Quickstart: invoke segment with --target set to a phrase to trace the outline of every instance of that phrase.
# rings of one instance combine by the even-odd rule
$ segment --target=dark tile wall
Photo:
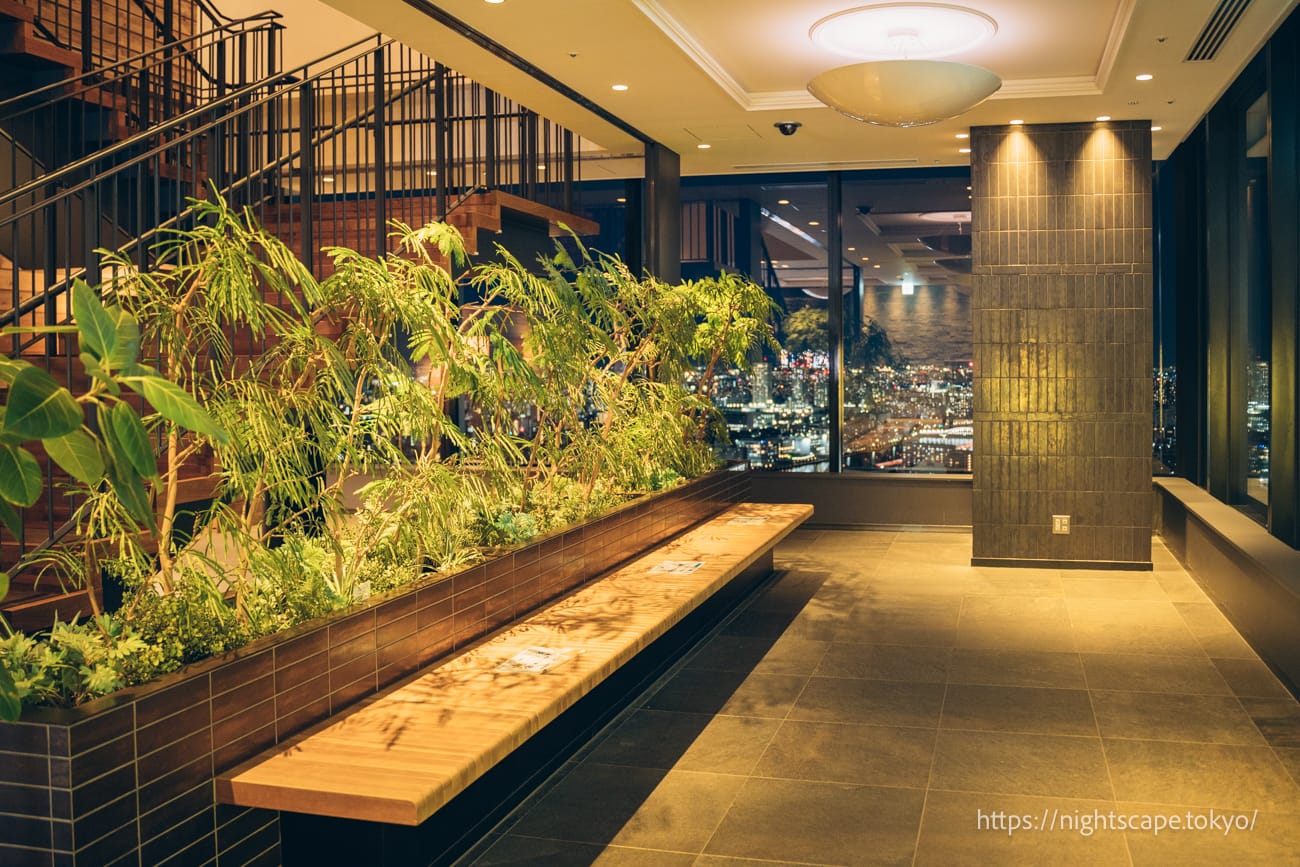
[[[1151,535],[1152,313],[1151,151],[1148,121],[972,128],[973,344],[975,375],[973,500],[973,556],[976,561],[1038,561],[1149,564]],[[1051,515],[1071,515],[1071,535],[1052,535]]]
[[[22,723],[0,723],[0,865],[170,865],[278,865],[281,861],[278,812],[215,804],[212,778],[353,703],[442,658],[749,495],[749,472],[719,472],[670,492],[638,501],[580,528],[556,534],[454,576],[376,598],[356,612],[255,643],[223,659],[200,664],[158,682],[67,711],[29,711]]]

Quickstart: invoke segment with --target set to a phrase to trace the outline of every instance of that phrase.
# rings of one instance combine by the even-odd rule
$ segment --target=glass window
[[[778,309],[780,349],[755,356],[750,370],[718,373],[713,396],[725,416],[732,443],[728,456],[748,458],[754,465],[774,469],[829,469],[829,367],[828,262],[838,259],[843,270],[843,440],[845,469],[880,471],[969,472],[971,465],[970,172],[964,168],[929,171],[902,170],[842,173],[842,245],[839,251],[828,251],[827,184],[817,173],[682,178],[681,192],[682,278],[700,278],[726,271],[745,274],[765,288]],[[601,223],[618,218],[617,188],[606,182],[583,185],[583,207]]]
[[[1268,190],[1268,166],[1270,151],[1268,123],[1268,96],[1265,92],[1247,108],[1244,115],[1246,151],[1242,194],[1244,198],[1242,244],[1244,285],[1238,295],[1244,303],[1245,333],[1245,351],[1237,354],[1240,363],[1244,363],[1244,412],[1237,423],[1245,426],[1244,436],[1240,440],[1245,450],[1244,460],[1239,464],[1246,469],[1240,504],[1242,510],[1266,523],[1269,498],[1269,469],[1271,382],[1271,283]]]
[[[854,470],[970,473],[972,458],[971,242],[969,176],[964,173],[941,176],[905,175],[851,180],[844,185],[845,259],[855,274],[845,303],[844,441],[845,467]]]

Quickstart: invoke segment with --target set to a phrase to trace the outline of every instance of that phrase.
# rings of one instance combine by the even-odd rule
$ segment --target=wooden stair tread
[[[35,22],[35,10],[29,6],[17,0],[0,0],[0,20],[6,19],[23,22],[30,24]]]
[[[812,514],[812,506],[781,504],[739,504],[510,628],[477,647],[286,742],[217,778],[217,797],[223,803],[416,826],[732,579],[745,571]],[[518,671],[507,663],[538,648],[559,652],[561,661],[541,672]],[[690,574],[649,574],[665,560],[703,562]]]
[[[33,24],[29,21],[14,19],[6,25],[9,31],[6,38],[0,38],[0,56],[14,62],[29,66],[63,68],[70,74],[80,68],[81,58],[79,53],[59,46],[42,38],[35,33]]]
[[[508,193],[497,190],[489,190],[469,197],[462,207],[475,207],[513,211],[546,220],[552,236],[561,236],[567,233],[558,225],[562,223],[580,235],[591,235],[598,234],[600,230],[599,223],[576,214],[567,212]]]

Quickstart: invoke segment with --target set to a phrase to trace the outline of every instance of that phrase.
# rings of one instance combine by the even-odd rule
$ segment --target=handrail
[[[230,120],[230,115],[223,115],[186,131],[182,139],[163,142],[114,164],[114,171],[122,171],[145,162],[173,148],[183,140],[196,139]],[[277,79],[290,78],[295,86],[320,80],[355,60],[355,55],[301,79],[292,78],[292,73],[305,70],[341,53],[348,52],[373,39],[378,41],[373,51],[381,50],[396,40],[381,40],[381,35],[376,33],[289,72],[271,77]],[[62,280],[1,315],[0,326],[14,322],[46,305],[49,299],[66,293],[73,278],[82,271],[71,272]],[[54,201],[68,199],[98,183],[100,178],[93,176],[62,188],[56,196],[41,199],[6,217],[3,223],[15,223],[46,208]],[[354,129],[375,112],[372,106],[310,140],[313,148],[349,129]],[[31,188],[47,186],[55,180],[52,173],[0,197],[0,206],[31,192]],[[281,97],[282,91],[277,90],[240,106],[234,115],[245,114]],[[487,188],[481,184],[474,184],[465,190],[438,219],[442,220],[465,203],[471,196]],[[153,237],[183,216],[184,212],[130,240],[124,247],[134,246]],[[387,97],[385,103],[392,103],[429,82],[426,75],[421,77]],[[291,163],[297,156],[290,152],[249,172],[251,176]],[[248,92],[267,85],[269,80],[228,95],[227,100],[237,100]],[[142,138],[158,138],[159,129],[155,129],[120,143],[122,148]],[[230,184],[229,191],[236,191],[251,181],[247,177]],[[187,114],[192,115],[210,112],[213,104]],[[107,151],[78,162],[97,161]],[[185,115],[176,119],[179,123]]]
[[[69,273],[66,278],[48,288],[40,295],[31,298],[0,316],[0,326],[9,321],[16,321],[23,316],[34,312],[45,304],[49,296],[57,296],[63,294],[78,275],[84,272],[84,268],[74,273]],[[467,188],[445,211],[434,219],[439,222],[445,222],[449,216],[467,203],[471,197],[488,189],[484,184],[474,184]],[[129,241],[123,248],[137,245],[141,240],[148,240],[178,221],[183,214],[177,215],[152,229]],[[28,341],[24,346],[29,346],[42,339],[43,335],[37,335]],[[232,185],[232,188],[239,186],[242,182]]]
[[[158,33],[165,39],[175,37],[165,22],[160,20],[153,9],[143,0],[132,0],[135,4],[154,25]],[[221,13],[203,0],[190,0],[193,4],[204,12],[211,21],[225,20],[229,24],[235,20]],[[199,63],[191,59],[191,63],[198,72],[210,82],[217,83],[217,79]],[[278,18],[280,13],[274,13]],[[89,0],[82,0],[83,4]]]
[[[485,185],[476,183],[467,188],[447,209],[443,214],[439,215],[435,218],[437,222],[445,222],[450,215],[459,208],[463,206],[471,197],[488,189]]]
[[[88,91],[96,84],[104,84],[110,82],[94,81],[120,67],[133,66],[132,71],[138,71],[140,61],[153,55],[167,51],[173,51],[179,47],[222,31],[243,32],[230,30],[236,25],[265,21],[277,21],[282,17],[279,12],[267,11],[245,18],[237,19],[183,39],[168,43],[134,56],[74,77],[60,80],[44,86],[0,101],[0,111],[12,103],[28,103],[35,97],[48,91],[59,91],[61,97],[75,97]],[[82,81],[86,81],[86,86],[71,93],[63,93],[66,88]],[[0,120],[9,119],[30,109],[25,108],[10,115],[0,114]]]
[[[377,33],[358,40],[322,58],[287,71],[278,73],[179,115],[169,121],[134,135],[112,146],[75,161],[57,170],[0,195],[0,207],[36,192],[41,188],[71,175],[75,175],[116,154],[132,151],[163,133],[212,113],[214,109],[226,107],[278,82],[298,83],[316,80],[350,62],[350,58],[302,79],[295,78],[294,73],[307,71],[311,66],[343,53],[348,52],[369,41],[376,40],[376,49],[391,43],[395,40],[378,41],[383,38]],[[133,165],[174,145],[172,141],[121,163],[114,163],[115,168]],[[278,91],[241,106],[242,110],[262,105],[278,96]],[[38,203],[10,216],[7,221],[12,221],[29,215],[41,207],[43,203]],[[224,121],[224,116],[190,131],[189,138],[197,135]],[[77,191],[96,181],[93,177],[76,186],[68,187],[66,192]]]

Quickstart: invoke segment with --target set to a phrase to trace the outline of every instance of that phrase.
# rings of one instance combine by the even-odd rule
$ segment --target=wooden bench
[[[223,803],[342,818],[415,826],[422,822],[734,578],[767,562],[775,545],[813,514],[811,505],[739,504],[512,626],[470,650],[287,741],[217,778],[217,799]]]

